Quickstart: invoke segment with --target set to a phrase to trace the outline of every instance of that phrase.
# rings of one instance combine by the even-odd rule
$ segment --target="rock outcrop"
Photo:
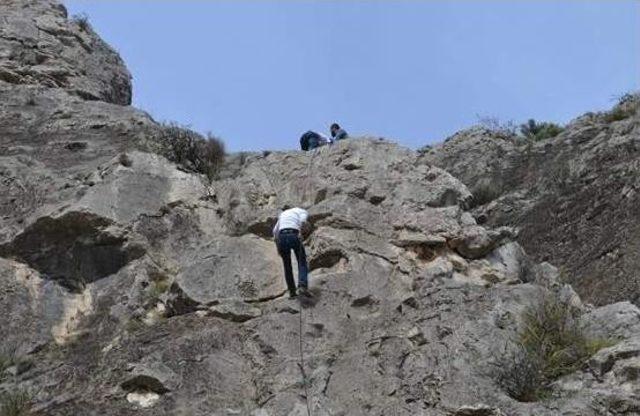
[[[568,124],[558,136],[537,142],[494,132],[481,128],[475,128],[456,134],[440,145],[423,150],[423,162],[445,169],[466,184],[477,197],[474,215],[479,221],[490,226],[512,226],[519,229],[518,240],[529,254],[539,261],[547,261],[561,268],[566,278],[586,300],[600,305],[625,300],[640,304],[640,282],[638,275],[640,259],[640,100],[637,96],[629,96],[609,112],[587,114]]]
[[[68,60],[64,63],[87,78],[63,85],[41,81],[37,76],[17,82],[0,80],[0,216],[0,364],[0,392],[29,391],[31,411],[48,415],[385,415],[630,415],[639,410],[637,371],[640,310],[629,302],[593,309],[584,305],[551,264],[535,262],[516,241],[518,231],[510,227],[485,228],[468,211],[474,200],[466,186],[447,171],[425,163],[420,154],[381,139],[352,139],[311,152],[268,152],[231,155],[213,182],[153,152],[164,128],[142,112],[128,106],[101,74]],[[505,388],[494,374],[518,348],[517,340],[525,325],[522,312],[550,296],[572,306],[583,332],[607,342],[585,362],[555,380],[544,400],[523,403]],[[311,227],[307,240],[312,298],[305,301],[287,299],[278,256],[269,235],[280,207],[285,203],[309,208]],[[16,26],[10,41],[22,45],[41,15],[75,33],[61,5],[45,0],[5,3],[1,6]],[[38,75],[38,63],[20,62]],[[91,90],[92,101],[77,88]],[[75,42],[62,42],[72,53]]]
[[[0,5],[0,14],[2,18],[0,28],[0,80],[16,85],[37,85],[62,89],[87,100],[97,100],[124,105],[131,104],[131,77],[118,54],[114,51],[95,34],[85,17],[80,16],[71,20],[67,20],[67,10],[55,0],[4,0]]]

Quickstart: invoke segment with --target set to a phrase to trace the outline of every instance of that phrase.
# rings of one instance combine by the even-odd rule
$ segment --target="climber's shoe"
[[[312,297],[312,295],[311,293],[306,286],[301,286],[298,288],[298,292],[300,296],[308,298]]]

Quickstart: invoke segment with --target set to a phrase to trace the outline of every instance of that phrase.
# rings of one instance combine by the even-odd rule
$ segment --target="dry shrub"
[[[515,123],[511,120],[507,121],[501,121],[498,117],[492,116],[484,116],[476,115],[478,120],[478,124],[488,130],[497,137],[506,138],[514,137],[516,134],[517,127]]]
[[[497,382],[512,398],[524,402],[531,402],[545,399],[550,393],[550,386],[553,381],[582,367],[588,359],[600,349],[613,345],[612,340],[590,339],[582,330],[578,322],[577,312],[568,304],[548,294],[540,301],[526,309],[523,314],[523,326],[515,343],[515,348],[509,353],[503,354],[497,361],[495,378]]]
[[[71,21],[78,25],[79,29],[85,32],[89,32],[91,28],[89,21],[89,18],[87,14],[81,13],[82,14],[77,14],[71,17]]]
[[[223,165],[225,157],[225,148],[222,140],[210,134],[205,137],[189,129],[173,124],[163,125],[162,133],[159,138],[160,145],[162,146],[162,152],[165,157],[181,166],[186,170],[204,174],[209,181],[213,181]]]
[[[605,113],[604,120],[609,123],[626,119],[636,114],[640,100],[640,92],[633,93],[626,93],[619,97],[616,106],[609,112]]]
[[[476,184],[471,191],[473,196],[471,207],[472,208],[484,205],[498,198],[502,194],[502,190],[500,186],[497,182],[489,180],[479,180]]]

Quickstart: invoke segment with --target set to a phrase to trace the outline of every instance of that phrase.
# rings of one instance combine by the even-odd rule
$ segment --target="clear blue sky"
[[[295,148],[302,133],[310,128],[327,133],[329,123],[338,120],[351,134],[374,134],[393,139],[412,147],[440,141],[458,130],[476,123],[478,115],[520,122],[530,118],[564,123],[586,111],[610,108],[614,95],[640,88],[640,2],[632,0],[578,1],[357,1],[112,1],[66,0],[70,14],[86,13],[95,29],[122,55],[134,77],[134,104],[152,114],[158,120],[179,122],[201,132],[209,131],[222,137],[231,151]]]

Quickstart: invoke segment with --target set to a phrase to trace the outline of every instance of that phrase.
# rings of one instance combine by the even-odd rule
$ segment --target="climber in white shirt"
[[[278,220],[273,229],[273,233],[279,253],[283,261],[285,278],[286,283],[291,297],[296,297],[297,293],[293,276],[291,257],[291,250],[295,253],[298,265],[298,288],[301,294],[308,295],[308,267],[304,248],[301,236],[301,231],[308,219],[308,212],[300,207],[290,208],[286,207],[279,216]]]

